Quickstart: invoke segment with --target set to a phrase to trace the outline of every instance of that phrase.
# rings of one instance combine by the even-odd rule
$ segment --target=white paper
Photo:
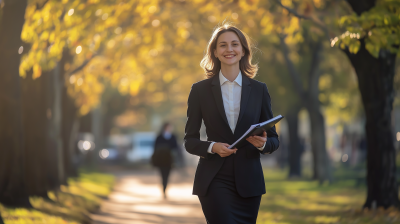
[[[231,146],[234,145],[235,145],[243,139],[247,134],[253,130],[258,127],[264,126],[266,124],[274,121],[278,119],[282,119],[280,118],[283,116],[279,115],[266,121],[258,124],[251,125],[249,129],[235,142],[230,146],[227,148],[232,149]]]

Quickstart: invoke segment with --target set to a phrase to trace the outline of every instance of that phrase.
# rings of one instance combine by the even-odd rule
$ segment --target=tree
[[[45,197],[47,197],[47,191],[52,189],[49,183],[49,179],[58,179],[51,175],[51,171],[57,170],[49,164],[56,158],[51,158],[49,155],[53,148],[48,148],[48,141],[50,141],[48,134],[48,124],[50,121],[50,109],[47,103],[47,97],[52,94],[47,93],[48,85],[50,84],[48,79],[39,79],[33,80],[31,76],[21,80],[22,109],[24,140],[24,159],[23,163],[24,167],[24,181],[26,188],[27,195],[35,195]],[[46,73],[46,78],[49,77]]]
[[[288,58],[292,64],[292,70],[296,71],[301,83],[301,87],[306,90],[309,88],[309,77],[307,71],[310,70],[312,50],[309,46],[314,41],[313,36],[304,34],[311,33],[304,30],[302,36],[302,41],[284,45],[288,48],[288,56],[284,57],[280,41],[277,35],[273,35],[271,32],[261,37],[258,44],[262,53],[259,59],[260,67],[259,74],[256,78],[267,83],[273,102],[274,113],[278,112],[285,115],[288,124],[289,144],[289,176],[298,176],[301,174],[300,165],[301,145],[305,143],[299,139],[298,132],[298,111],[304,107],[299,95],[294,87],[294,83],[287,67]],[[319,94],[315,96],[320,102],[320,109],[324,116],[325,123],[330,126],[336,126],[339,130],[342,125],[352,121],[358,116],[361,106],[360,99],[357,88],[355,72],[349,78],[349,72],[352,72],[352,67],[344,57],[335,49],[325,46],[321,54],[321,61],[318,68],[320,75],[318,80],[312,88],[318,88]],[[327,141],[327,148],[331,148],[334,145]],[[328,151],[331,156],[335,156],[334,151]]]
[[[359,51],[351,50],[352,45],[344,49],[358,76],[359,87],[361,94],[366,116],[366,133],[368,145],[367,166],[367,184],[368,188],[367,199],[364,206],[370,208],[375,206],[387,208],[391,206],[399,207],[400,203],[398,195],[398,186],[396,176],[396,154],[391,126],[391,112],[393,108],[394,95],[393,82],[395,72],[396,52],[400,52],[398,47],[400,43],[400,29],[398,25],[400,12],[400,5],[397,1],[393,6],[390,1],[385,2],[386,4],[376,6],[376,1],[366,1],[362,4],[356,1],[348,1],[353,10],[359,16],[361,21],[372,22],[368,16],[380,15],[381,18],[377,21],[373,18],[374,25],[363,27],[364,31],[376,33],[378,37],[372,34],[369,38],[365,36],[359,40]],[[384,22],[389,16],[380,13],[390,12],[389,18],[395,18],[395,19],[389,22]],[[379,37],[387,39],[385,40],[380,39],[378,43],[373,39]],[[380,25],[389,26],[381,28]],[[379,23],[379,20],[383,21],[383,23]]]
[[[268,28],[268,13],[266,9],[258,7],[258,3],[246,2],[217,2],[201,1],[194,3],[168,3],[155,1],[151,3],[145,3],[132,0],[115,3],[108,1],[79,3],[75,1],[50,1],[40,10],[35,10],[36,6],[32,5],[28,6],[26,18],[31,18],[26,22],[22,36],[24,40],[32,45],[31,51],[27,52],[21,64],[21,74],[33,68],[35,78],[39,77],[41,71],[52,69],[60,58],[60,53],[65,47],[75,59],[65,67],[68,92],[74,98],[81,114],[86,114],[98,104],[104,91],[104,83],[108,82],[120,90],[121,94],[131,94],[136,108],[140,105],[146,108],[162,108],[169,112],[162,116],[178,117],[183,115],[186,108],[186,98],[190,84],[200,80],[203,76],[198,64],[209,34],[216,22],[228,18],[238,23],[243,22],[249,25],[242,28],[251,35],[257,37],[260,33],[254,21],[261,21],[260,27],[263,34]],[[313,141],[315,152],[315,158],[322,158],[326,157],[324,141]],[[330,170],[324,168],[326,159],[315,159],[321,162],[319,166],[315,166],[317,170]],[[296,18],[287,21],[296,32]],[[182,71],[188,74],[195,74],[190,76],[179,76]],[[297,34],[291,31],[289,38],[293,39]],[[319,134],[323,127],[312,129]],[[141,9],[131,13],[130,8]],[[68,35],[64,30],[70,30]],[[313,122],[317,125],[324,123]],[[141,21],[137,18],[146,18]]]
[[[368,193],[364,207],[381,207],[400,206],[398,195],[398,188],[396,180],[396,166],[395,162],[396,154],[393,143],[393,135],[391,129],[391,113],[393,105],[393,81],[396,55],[399,51],[400,38],[399,25],[400,3],[396,1],[378,1],[374,0],[360,1],[347,0],[350,8],[354,13],[350,15],[343,15],[339,20],[340,26],[345,27],[347,31],[331,40],[331,46],[339,45],[349,59],[357,74],[359,86],[366,117],[366,132],[368,145],[367,168],[367,179]],[[329,38],[329,27],[321,21],[318,16],[301,15],[298,11],[278,3],[290,13],[300,18],[310,21],[324,31]]]
[[[291,108],[291,109],[286,115],[286,119],[288,124],[289,136],[289,159],[288,157],[289,165],[289,172],[288,176],[291,177],[299,177],[302,175],[301,172],[301,155],[304,150],[304,142],[301,141],[298,134],[298,126],[299,122],[298,119],[299,113],[301,109],[301,105],[298,103],[294,103]]]
[[[318,40],[308,43],[311,54],[311,59],[307,76],[307,89],[305,90],[300,74],[289,57],[290,52],[287,45],[286,45],[284,37],[281,37],[281,43],[285,60],[288,66],[296,90],[303,105],[306,107],[309,114],[311,125],[311,142],[313,153],[313,178],[318,180],[321,184],[324,180],[332,181],[332,175],[329,157],[328,157],[326,149],[325,121],[321,109],[321,104],[319,100],[319,78],[321,74],[320,65],[322,59],[321,55],[323,48],[322,42]]]
[[[22,121],[21,89],[18,71],[20,57],[18,50],[22,43],[20,37],[24,20],[25,7],[27,3],[26,0],[19,0],[15,1],[4,1],[4,6],[2,10],[2,16],[0,26],[0,63],[1,70],[0,83],[0,124],[0,139],[3,149],[1,150],[0,163],[0,202],[6,205],[15,206],[30,206],[29,200],[25,190],[25,185],[23,181],[24,175],[24,168],[23,164],[24,158],[24,141]]]
[[[244,31],[255,37],[273,33],[269,37],[279,43],[278,33],[286,35],[284,43],[291,47],[304,40],[303,29],[319,37],[330,35],[324,23],[333,24],[332,14],[326,14],[329,4],[321,1],[294,1],[293,6],[298,5],[305,14],[301,14],[285,5],[278,6],[268,1],[233,1],[215,2],[204,0],[194,2],[142,1],[133,0],[103,1],[92,0],[83,2],[63,0],[35,1],[31,0],[25,14],[26,21],[21,36],[24,41],[29,47],[25,50],[20,66],[20,75],[24,77],[29,75],[31,70],[33,79],[45,78],[46,71],[51,71],[59,64],[68,95],[74,99],[74,105],[67,106],[73,111],[75,106],[80,115],[86,114],[98,105],[108,84],[118,89],[121,94],[130,96],[130,108],[143,114],[158,113],[162,107],[164,116],[184,117],[187,97],[191,84],[203,78],[203,73],[198,65],[211,30],[220,21],[228,19],[240,24],[245,24]],[[304,85],[313,92],[311,108],[316,112],[317,123],[322,124],[319,110],[318,79],[319,75],[317,66],[309,71],[312,85]],[[348,47],[350,52],[357,50],[357,34],[349,32],[337,38],[335,43]],[[314,59],[318,62],[320,51],[320,41],[311,42],[310,49],[314,49]],[[357,17],[343,17],[341,25],[358,23]],[[325,142],[313,147],[324,157]],[[65,53],[70,60],[60,64]],[[63,143],[68,138],[64,134],[69,132],[63,130]],[[328,178],[325,171],[320,179]],[[66,119],[72,123],[73,117]],[[335,31],[342,29],[335,26]],[[339,15],[345,14],[343,9]],[[369,46],[375,46],[374,41]]]
[[[258,61],[260,66],[256,79],[266,83],[268,87],[272,100],[273,110],[274,114],[283,114],[288,125],[288,143],[287,147],[280,148],[281,151],[287,149],[289,170],[288,177],[301,177],[301,150],[300,146],[301,144],[298,129],[299,118],[298,113],[303,107],[297,94],[293,87],[293,83],[287,69],[284,69],[286,63],[280,49],[281,49],[279,42],[274,42],[268,35],[264,35],[258,38],[258,47],[260,50],[260,54],[257,54]],[[283,140],[280,146],[285,146]],[[284,154],[287,152],[279,152]]]

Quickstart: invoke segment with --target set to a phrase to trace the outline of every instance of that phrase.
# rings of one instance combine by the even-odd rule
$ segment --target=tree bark
[[[20,56],[18,50],[22,43],[20,38],[24,21],[25,10],[27,5],[27,0],[4,0],[3,13],[0,26],[0,66],[1,70],[0,81],[0,139],[2,149],[0,157],[0,202],[9,206],[24,206],[31,207],[23,180],[24,172],[23,164],[24,144],[22,123],[21,92],[19,69]]]
[[[46,93],[45,99],[46,101],[46,112],[47,118],[46,127],[47,125],[46,132],[46,154],[48,167],[47,176],[47,184],[48,190],[58,190],[61,184],[59,176],[58,163],[58,146],[56,132],[55,128],[54,116],[56,116],[57,111],[55,111],[55,97],[54,92],[55,94],[54,77],[54,69],[41,76],[45,79],[46,85],[45,91]]]
[[[398,194],[398,186],[396,180],[396,152],[394,146],[394,141],[391,128],[391,112],[393,108],[394,94],[393,82],[395,71],[396,54],[393,54],[385,50],[381,50],[378,58],[374,58],[365,48],[364,40],[361,40],[361,47],[357,54],[346,53],[356,71],[358,82],[366,117],[366,122],[367,152],[367,185],[368,189],[367,194],[367,199],[363,207],[382,207],[387,208],[391,206],[400,206]]]
[[[398,195],[398,187],[396,179],[396,152],[394,146],[394,141],[391,128],[391,114],[393,107],[394,94],[393,83],[395,68],[396,54],[391,53],[386,50],[380,50],[379,57],[375,58],[366,50],[364,40],[360,39],[361,44],[360,49],[355,55],[346,50],[345,51],[356,72],[358,78],[358,82],[366,117],[367,157],[367,198],[364,207],[370,208],[377,207],[382,207],[387,208],[391,206],[400,207],[400,201]],[[354,11],[359,15],[369,10],[375,6],[377,0],[367,0],[363,1],[347,0]]]
[[[62,87],[63,92],[62,109],[63,112],[61,129],[61,134],[63,146],[63,162],[64,168],[63,166],[65,178],[63,184],[66,184],[67,178],[73,176],[78,176],[77,169],[77,164],[74,159],[76,156],[74,150],[76,146],[76,142],[79,125],[78,120],[76,116],[77,111],[73,101],[68,95],[67,90],[66,92],[66,86]]]
[[[325,120],[323,115],[321,111],[321,104],[319,100],[319,80],[321,72],[320,71],[319,66],[322,59],[322,54],[323,46],[322,41],[319,41],[315,43],[310,43],[310,47],[312,50],[312,58],[310,67],[310,71],[308,77],[308,91],[304,103],[308,111],[310,119],[311,129],[311,144],[313,152],[313,159],[314,179],[317,179],[321,183],[326,180],[332,183],[332,177],[330,161],[327,153],[326,146],[325,124]]]
[[[61,134],[62,126],[62,91],[64,87],[64,80],[61,76],[61,72],[60,63],[58,62],[52,74],[53,83],[52,87],[53,87],[54,100],[53,105],[53,117],[52,121],[53,127],[54,132],[53,132],[55,143],[56,148],[55,149],[57,156],[57,160],[58,180],[60,184],[66,184],[67,180],[65,176],[64,165],[64,160],[63,143]]]
[[[46,138],[47,128],[45,124],[47,123],[46,110],[46,85],[44,77],[33,80],[31,75],[29,75],[25,78],[21,79],[22,89],[23,113],[23,125],[25,140],[24,162],[25,168],[25,181],[28,195],[47,197],[47,176],[48,168],[46,146]]]
[[[311,144],[313,152],[313,169],[314,173],[313,179],[317,179],[321,183],[327,180],[332,182],[332,176],[330,162],[326,149],[325,123],[323,115],[320,110],[320,103],[317,98],[318,103],[314,98],[314,100],[310,100],[306,107],[309,114],[311,126]]]
[[[62,58],[59,63],[60,67],[60,76],[64,84],[60,86],[62,94],[62,117],[61,132],[63,147],[63,152],[64,176],[64,180],[63,184],[66,184],[67,178],[72,176],[76,177],[78,174],[77,167],[78,165],[76,157],[76,142],[79,126],[79,121],[77,117],[77,108],[75,105],[75,101],[69,95],[67,91],[67,87],[64,82],[69,82],[69,77],[65,73],[64,66],[67,62],[71,62],[72,57],[69,53],[69,49],[64,49]]]
[[[66,158],[70,159],[64,164],[66,164],[66,168],[65,169],[68,175],[68,177],[76,177],[78,176],[79,156],[79,155],[76,150],[76,146],[79,130],[80,123],[79,122],[79,118],[76,116],[73,121],[71,126],[68,129],[65,125],[64,127],[64,131],[68,130],[70,132],[64,134],[64,144],[68,141],[68,145],[64,145],[64,150],[65,149],[69,150],[65,152],[65,158]],[[65,139],[68,135],[69,139]],[[75,116],[76,114],[76,109],[74,114]]]
[[[299,122],[298,115],[301,109],[301,105],[297,104],[294,104],[289,111],[290,112],[286,114],[286,119],[288,124],[289,136],[289,158],[289,178],[292,177],[301,177],[301,156],[304,149],[300,140],[298,133],[298,124]]]

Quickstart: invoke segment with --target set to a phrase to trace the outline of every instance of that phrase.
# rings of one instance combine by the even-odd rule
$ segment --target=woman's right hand
[[[232,153],[236,153],[237,149],[237,148],[232,149],[228,149],[228,147],[231,145],[224,143],[215,143],[213,146],[211,151],[218,154],[222,157],[226,157],[232,154]]]

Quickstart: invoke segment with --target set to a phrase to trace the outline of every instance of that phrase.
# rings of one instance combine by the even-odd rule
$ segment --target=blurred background
[[[267,191],[274,192],[264,197],[259,216],[259,223],[394,223],[400,219],[397,209],[377,214],[360,211],[363,206],[369,209],[399,207],[398,187],[400,159],[395,155],[400,149],[400,89],[399,28],[400,2],[384,0],[375,1],[269,0],[233,0],[219,1],[197,0],[0,0],[0,204],[0,212],[6,224],[18,220],[43,220],[50,214],[60,217],[55,223],[67,222],[90,222],[89,214],[98,211],[102,199],[112,192],[112,186],[120,180],[119,172],[137,172],[152,175],[150,162],[156,137],[164,121],[172,122],[178,141],[179,155],[175,161],[174,169],[190,186],[198,158],[187,153],[182,146],[186,119],[187,99],[192,84],[206,78],[199,65],[214,28],[225,21],[232,22],[251,37],[254,45],[254,61],[260,68],[255,79],[267,84],[271,96],[274,115],[282,114],[286,117],[277,126],[281,144],[276,153],[260,158],[265,170]],[[389,183],[387,188],[366,194],[367,190],[382,183]],[[367,178],[368,169],[377,169],[377,174]],[[14,207],[30,208],[21,213],[15,212]],[[303,191],[305,198],[289,198]],[[151,223],[176,223],[173,221],[155,221]],[[204,126],[200,137],[206,141]],[[42,213],[31,213],[32,208]]]

